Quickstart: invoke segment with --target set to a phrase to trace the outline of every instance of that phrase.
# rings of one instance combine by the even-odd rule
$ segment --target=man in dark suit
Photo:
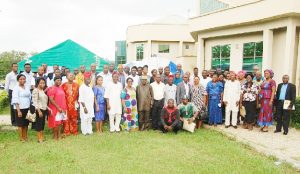
[[[288,128],[290,120],[290,113],[294,105],[296,96],[296,86],[293,84],[289,83],[289,77],[288,75],[284,75],[282,79],[284,83],[280,83],[278,86],[276,94],[276,98],[277,116],[277,123],[276,130],[273,132],[276,133],[281,132],[283,126],[284,133],[282,134],[287,135],[288,133]],[[288,109],[283,109],[285,99],[290,101],[290,106],[289,104]]]

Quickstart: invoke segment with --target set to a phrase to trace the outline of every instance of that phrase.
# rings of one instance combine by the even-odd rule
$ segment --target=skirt
[[[45,126],[45,119],[47,114],[47,110],[41,110],[42,114],[42,116],[41,118],[36,110],[36,117],[35,130],[38,131],[43,131]]]
[[[29,120],[26,119],[26,116],[29,110],[29,108],[25,109],[20,109],[21,113],[22,113],[22,117],[18,117],[18,113],[16,109],[15,111],[16,117],[17,126],[20,127],[28,127],[29,123]]]

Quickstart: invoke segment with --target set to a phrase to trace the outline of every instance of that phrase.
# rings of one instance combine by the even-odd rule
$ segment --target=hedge
[[[0,93],[0,111],[3,111],[8,105],[9,107],[9,102],[8,95],[6,91],[4,91]]]
[[[295,112],[294,110],[291,117],[292,125],[293,127],[300,128],[300,98],[299,96],[296,100],[295,105]]]

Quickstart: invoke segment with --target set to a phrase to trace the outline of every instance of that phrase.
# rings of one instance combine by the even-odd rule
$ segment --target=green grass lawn
[[[163,134],[153,131],[113,134],[107,132],[100,135],[83,136],[83,135],[68,137],[57,142],[51,139],[51,132],[46,129],[46,135],[47,141],[42,144],[37,144],[36,139],[35,132],[30,131],[29,142],[25,143],[18,142],[17,131],[4,131],[0,132],[0,173],[144,173],[206,173],[226,173],[230,174],[235,173],[263,174],[266,173],[279,174],[296,173],[295,169],[284,163],[278,167],[274,165],[274,158],[264,156],[256,152],[250,148],[224,136],[220,133],[211,130],[203,129],[193,134],[182,132],[177,135],[173,134]]]
[[[0,116],[3,115],[10,115],[10,109],[8,105],[7,107],[6,107],[2,110],[0,110]]]

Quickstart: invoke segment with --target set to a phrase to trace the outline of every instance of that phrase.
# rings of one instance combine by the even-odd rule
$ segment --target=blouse
[[[22,109],[28,109],[30,106],[31,95],[29,87],[27,87],[23,88],[18,85],[16,85],[13,90],[12,97],[11,106],[12,104],[15,110],[16,108],[16,104],[19,104],[19,108]]]
[[[48,97],[43,90],[40,90],[36,88],[32,91],[32,99],[33,105],[34,105],[36,109],[46,110],[47,108],[48,101]]]
[[[242,86],[242,90],[243,100],[244,101],[252,102],[257,100],[256,99],[258,92],[258,87],[254,84],[250,87],[249,88],[247,84],[246,84]]]

